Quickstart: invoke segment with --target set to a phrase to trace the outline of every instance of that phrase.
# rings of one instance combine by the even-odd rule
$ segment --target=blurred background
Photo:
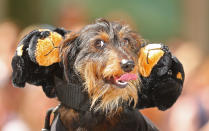
[[[11,60],[17,46],[18,42],[23,35],[33,29],[38,25],[43,25],[47,24],[65,28],[69,30],[77,31],[85,25],[91,23],[97,18],[106,18],[109,20],[116,20],[130,24],[133,29],[141,34],[142,37],[154,43],[164,43],[168,45],[173,53],[180,59],[184,66],[186,77],[182,94],[172,108],[162,112],[155,108],[142,110],[143,113],[148,117],[163,131],[209,131],[209,42],[209,0],[131,0],[127,1],[123,0],[50,0],[0,0],[0,77],[0,130],[5,131],[38,131],[43,127],[45,114],[48,108],[56,106],[58,103],[56,99],[48,99],[43,93],[41,88],[29,85],[23,89],[13,87],[11,83]]]

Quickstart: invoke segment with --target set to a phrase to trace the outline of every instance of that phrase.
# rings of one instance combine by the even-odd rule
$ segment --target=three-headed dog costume
[[[35,30],[25,36],[20,42],[17,48],[16,53],[12,61],[13,75],[13,85],[19,87],[24,87],[26,83],[41,86],[47,97],[57,97],[60,102],[60,106],[55,111],[55,117],[51,126],[46,120],[46,125],[44,130],[94,131],[154,131],[158,130],[149,120],[137,110],[152,107],[156,107],[161,110],[165,110],[171,107],[175,102],[181,93],[184,79],[184,73],[183,66],[176,57],[172,55],[167,46],[160,44],[144,44],[142,38],[135,32],[130,29],[129,26],[114,22],[110,22],[103,19],[98,19],[95,23],[86,26],[78,32],[72,32],[59,28],[43,29]],[[46,118],[49,119],[51,110],[50,110]]]

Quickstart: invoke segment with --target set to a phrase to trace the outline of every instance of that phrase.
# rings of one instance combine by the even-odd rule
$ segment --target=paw
[[[54,76],[56,76],[62,78],[63,74],[62,67],[61,68],[59,61],[60,63],[59,48],[61,43],[65,36],[64,36],[67,32],[62,29],[57,28],[52,30],[48,29],[43,29],[35,30],[26,35],[20,42],[16,50],[16,53],[12,60],[12,67],[13,71],[12,76],[13,85],[19,87],[24,87],[26,82],[27,83],[32,84],[38,86],[42,86],[45,93],[48,97],[55,97],[54,80]]]
[[[171,53],[168,49],[168,47],[160,44],[149,44],[141,49],[140,55],[139,60],[140,69],[139,70],[141,81],[141,97],[144,97],[149,104],[151,104],[143,107],[148,107],[155,106],[159,108],[160,110],[164,110],[172,106],[175,102],[181,93],[184,80],[184,72],[182,64],[179,61],[174,55],[173,57]]]

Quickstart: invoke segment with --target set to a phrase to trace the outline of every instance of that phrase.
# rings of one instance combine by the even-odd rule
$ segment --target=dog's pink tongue
[[[129,73],[127,73],[123,75],[119,78],[117,78],[117,80],[125,82],[132,80],[136,80],[138,77],[138,75]]]

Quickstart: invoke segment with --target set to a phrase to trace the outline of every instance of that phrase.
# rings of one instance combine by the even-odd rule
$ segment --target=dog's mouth
[[[129,73],[125,73],[125,74],[118,76],[113,76],[109,78],[111,79],[106,79],[106,82],[116,85],[117,87],[124,88],[128,85],[128,82],[133,80],[137,80],[138,76],[137,74]]]

